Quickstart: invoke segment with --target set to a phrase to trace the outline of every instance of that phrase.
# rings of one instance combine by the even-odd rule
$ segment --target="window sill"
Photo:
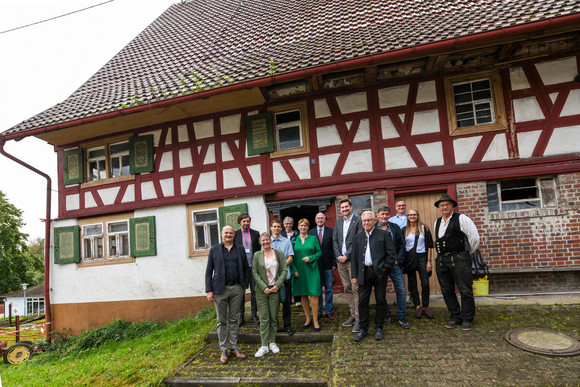
[[[203,257],[208,257],[209,255],[209,249],[207,250],[190,252],[189,256],[190,258]]]
[[[551,216],[562,216],[567,214],[567,211],[565,209],[555,208],[540,208],[542,209],[526,210],[516,210],[500,212],[495,212],[489,213],[489,220],[509,220],[527,218],[539,218]]]
[[[108,259],[99,260],[91,261],[83,261],[79,262],[78,267],[89,267],[98,266],[111,265],[120,264],[133,263],[136,261],[135,257],[128,257],[130,258]]]
[[[87,188],[97,186],[114,183],[136,179],[134,174],[130,174],[130,175],[119,176],[117,177],[105,179],[97,180],[89,182],[81,183],[81,188]]]

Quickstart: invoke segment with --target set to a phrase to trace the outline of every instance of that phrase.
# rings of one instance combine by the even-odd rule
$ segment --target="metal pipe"
[[[50,270],[51,220],[51,179],[49,175],[43,172],[10,154],[5,151],[4,147],[6,140],[0,137],[0,154],[1,154],[28,169],[42,176],[47,180],[46,197],[46,209],[45,228],[44,269],[44,274],[45,284],[44,288],[45,302],[45,306],[46,326],[46,334],[50,342],[52,336],[50,335],[52,324],[50,297]]]

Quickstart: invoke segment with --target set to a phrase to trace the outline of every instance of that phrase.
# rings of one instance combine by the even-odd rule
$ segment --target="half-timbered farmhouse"
[[[319,211],[326,213],[331,227],[338,216],[336,202],[351,197],[357,212],[404,199],[430,226],[438,215],[433,203],[443,192],[457,198],[460,210],[475,220],[481,235],[481,250],[491,270],[490,293],[569,292],[580,289],[580,0],[545,0],[374,1],[362,0],[191,0],[173,5],[65,101],[2,133],[0,143],[33,135],[54,146],[59,157],[58,218],[52,221],[49,284],[53,329],[72,328],[73,332],[102,324],[114,318],[170,320],[185,316],[208,304],[204,292],[204,274],[208,249],[219,241],[219,228],[247,210],[252,217],[252,228],[265,232],[272,217],[311,218]]]

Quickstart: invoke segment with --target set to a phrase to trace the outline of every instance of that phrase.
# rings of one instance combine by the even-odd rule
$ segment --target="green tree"
[[[0,294],[16,290],[21,288],[21,283],[27,283],[31,285],[35,285],[42,282],[42,278],[34,274],[38,272],[38,259],[31,256],[26,242],[28,235],[19,230],[24,224],[22,217],[22,211],[18,209],[12,204],[8,202],[4,193],[0,190]]]

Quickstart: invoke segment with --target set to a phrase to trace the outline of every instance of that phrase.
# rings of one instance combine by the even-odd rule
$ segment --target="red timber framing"
[[[519,62],[530,84],[529,89],[510,91],[509,67],[499,68],[509,129],[503,132],[479,133],[450,137],[449,133],[443,75],[439,75],[373,86],[349,91],[305,96],[309,125],[310,153],[270,159],[268,154],[246,157],[246,136],[245,119],[248,114],[266,111],[266,106],[259,106],[188,119],[134,130],[132,134],[159,132],[159,142],[155,149],[155,172],[135,175],[133,179],[84,187],[80,185],[65,187],[63,183],[61,156],[58,158],[59,178],[59,218],[90,216],[156,206],[204,202],[237,196],[267,195],[269,200],[278,201],[336,194],[338,192],[369,192],[379,188],[394,190],[429,190],[462,182],[503,179],[538,175],[580,172],[580,156],[573,154],[545,157],[544,152],[555,128],[580,124],[580,114],[559,117],[570,90],[580,89],[580,83],[571,81],[553,85],[544,85],[535,67],[536,60]],[[546,119],[515,123],[512,100],[534,96]],[[384,149],[404,146],[417,167],[398,170],[386,170]],[[396,107],[380,108],[378,91],[382,89],[408,84],[407,102]],[[434,110],[438,112],[438,130],[427,133],[412,135],[411,130],[415,113]],[[541,134],[530,159],[519,159],[516,133],[541,129]],[[372,172],[343,174],[350,153],[358,150],[366,150],[371,160]],[[468,163],[456,164],[454,140],[463,137],[479,137],[479,142]],[[368,110],[344,113],[340,109],[337,98],[348,94],[365,92]],[[506,142],[509,158],[496,161],[482,161],[492,142],[497,136]],[[441,144],[443,164],[430,166],[418,146],[436,142]],[[318,147],[317,127],[334,126],[342,144]],[[239,169],[244,186],[225,190],[222,171],[233,168]],[[416,103],[419,83],[434,82],[436,101]],[[220,117],[240,114],[240,127],[238,133],[222,134]],[[215,191],[195,192],[201,173],[216,172]],[[321,177],[320,156],[336,154],[338,159],[330,176]],[[213,137],[197,139],[194,123],[213,120]],[[385,117],[389,118],[399,137],[383,139],[380,120]],[[370,139],[360,142],[354,142],[362,120],[369,120]],[[309,178],[300,179],[303,171],[296,170],[291,160],[309,158]],[[314,100],[324,99],[331,114],[327,117],[316,118]],[[274,165],[278,161],[291,181],[274,183]],[[118,188],[113,204],[105,205],[99,191],[108,188]],[[156,198],[144,199],[141,184],[152,182]],[[190,154],[194,166],[180,167],[180,152],[186,149]],[[79,209],[66,210],[67,195],[78,195]],[[162,157],[171,155],[172,169],[159,172]],[[161,181],[170,179],[173,184],[173,195],[165,195]],[[257,185],[249,169],[252,166],[260,166],[261,181]],[[179,142],[178,128],[185,124],[189,140]],[[130,185],[134,185],[134,201],[122,202]],[[204,164],[211,146],[215,151],[215,162]],[[97,206],[87,208],[85,204],[85,195],[91,195]],[[233,159],[224,161],[222,146],[228,147]],[[183,176],[192,176],[187,186],[182,186]],[[552,93],[558,93],[553,103],[550,97]],[[65,148],[56,148],[60,155]]]

